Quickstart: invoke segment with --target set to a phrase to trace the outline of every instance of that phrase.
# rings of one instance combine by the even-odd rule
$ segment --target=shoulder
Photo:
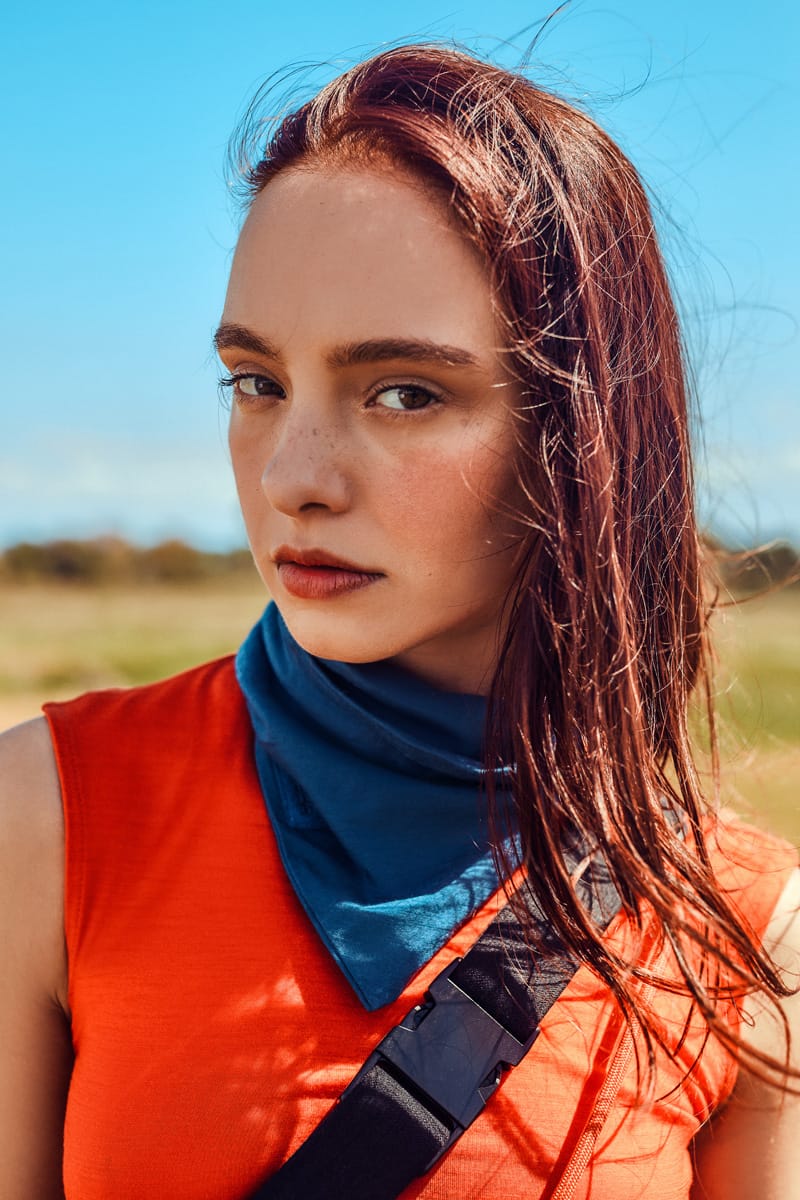
[[[4,811],[8,811],[10,785],[17,780],[20,774],[39,785],[57,782],[52,747],[44,718],[38,717],[0,733],[0,778],[4,799]]]
[[[785,840],[745,822],[729,809],[708,818],[704,833],[706,845],[717,882],[727,899],[733,903],[749,925],[759,941],[766,939],[768,927],[777,913],[782,895],[798,865],[798,850]]]
[[[121,771],[134,767],[146,771],[169,767],[183,747],[188,754],[197,743],[217,747],[241,736],[247,720],[244,700],[236,679],[233,658],[229,656],[195,667],[163,680],[135,687],[90,692],[66,702],[45,704],[45,712],[51,729],[63,790],[70,801],[82,778],[106,785]]]
[[[41,717],[0,734],[0,917],[6,949],[4,969],[12,957],[17,970],[29,977],[31,987],[40,987],[66,1008],[66,968],[63,938],[64,827],[59,780],[53,748],[46,722]]]
[[[133,714],[145,715],[149,712],[172,715],[178,720],[183,710],[202,707],[208,711],[217,705],[228,709],[232,700],[241,697],[235,671],[234,656],[225,656],[157,681],[135,686],[88,692],[70,700],[45,704],[44,708],[52,726],[63,713],[77,721],[89,716],[127,717]]]
[[[52,744],[46,722],[42,717],[15,727],[0,735],[0,847],[6,869],[12,869],[22,851],[27,858],[57,860],[63,850],[63,827],[58,776]]]
[[[67,1004],[66,958],[63,928],[63,828],[58,777],[46,722],[40,718],[0,735],[0,943],[3,955],[0,976],[0,1131],[0,1194],[21,1198],[63,1198],[61,1167],[65,1104],[72,1063],[72,1051]]]
[[[100,905],[130,906],[130,890],[153,878],[159,861],[167,875],[191,846],[196,849],[209,825],[225,829],[235,804],[260,813],[264,808],[253,759],[253,736],[246,705],[235,675],[232,657],[208,663],[167,679],[138,687],[92,692],[63,703],[45,705],[60,781],[65,837],[64,927],[68,946],[73,994],[82,954],[95,934]]]
[[[746,998],[744,1008],[751,1025],[750,1045],[781,1060],[786,1054],[788,1032],[791,1061],[796,1070],[800,1071],[800,869],[795,868],[789,877],[775,906],[763,940],[766,949],[781,972],[784,981],[793,993],[783,1000],[778,1014],[756,995]],[[800,1105],[794,1104],[795,1113],[800,1117]]]
[[[703,1129],[695,1142],[696,1181],[691,1200],[747,1200],[756,1194],[764,1200],[800,1200],[800,1143],[796,1134],[800,1124],[800,1097],[765,1080],[741,1066],[731,1098],[719,1114]],[[774,906],[762,941],[794,994],[783,999],[777,1008],[757,996],[748,997],[744,1005],[749,1032],[746,1042],[755,1051],[790,1064],[795,1072],[800,1072],[800,870],[795,868],[789,875]],[[800,1079],[790,1081],[794,1091],[800,1086]]]
[[[790,876],[781,894],[773,912],[765,937],[766,948],[772,953],[780,953],[783,949],[791,955],[796,954],[800,955],[800,869],[795,869]]]

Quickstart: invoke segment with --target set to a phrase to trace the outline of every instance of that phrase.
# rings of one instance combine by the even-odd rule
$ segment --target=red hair
[[[524,387],[516,417],[525,553],[504,613],[504,637],[490,693],[486,766],[513,764],[511,802],[488,781],[499,867],[506,880],[518,864],[508,845],[517,844],[530,888],[557,936],[608,982],[627,1016],[642,1028],[651,1065],[656,1032],[639,997],[648,967],[620,962],[607,947],[577,897],[562,851],[575,838],[602,855],[628,913],[643,931],[647,912],[655,913],[687,992],[714,1033],[733,1049],[747,1050],[722,1018],[720,1001],[758,988],[774,998],[788,994],[776,968],[716,885],[703,838],[705,811],[687,727],[688,698],[702,680],[714,745],[701,553],[695,519],[684,360],[678,323],[645,189],[627,157],[587,115],[523,78],[450,48],[410,44],[386,51],[348,71],[279,122],[244,176],[251,197],[288,167],[319,164],[365,165],[389,159],[443,194],[461,230],[486,265],[502,326],[509,367]],[[781,1065],[754,1052],[758,1064],[776,1069]]]

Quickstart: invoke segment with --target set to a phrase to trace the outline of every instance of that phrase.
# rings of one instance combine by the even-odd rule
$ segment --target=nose
[[[321,508],[336,512],[344,511],[350,504],[351,481],[347,466],[348,454],[341,431],[334,427],[308,419],[299,411],[286,417],[276,442],[269,450],[264,462],[260,481],[262,491],[272,508],[287,515],[296,516],[309,510]]]

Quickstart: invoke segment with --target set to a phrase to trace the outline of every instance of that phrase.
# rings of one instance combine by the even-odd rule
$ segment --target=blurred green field
[[[43,584],[3,585],[0,589],[0,718],[3,724],[35,715],[44,699],[61,699],[89,689],[148,682],[234,650],[265,607],[267,597],[263,586],[254,574],[234,581],[128,587]]]
[[[800,845],[800,593],[797,588],[767,597],[748,600],[716,614],[715,642],[719,659],[716,682],[717,708],[723,768],[723,798],[756,823],[778,831]]]
[[[91,688],[146,682],[235,649],[259,615],[267,597],[256,577],[248,575],[230,580],[174,585],[84,587],[72,585],[8,584],[0,585],[0,727],[36,715],[43,700],[63,698]],[[796,589],[764,599],[750,600],[718,614],[716,636],[720,662],[717,683],[723,765],[723,798],[754,820],[800,843],[800,592]]]

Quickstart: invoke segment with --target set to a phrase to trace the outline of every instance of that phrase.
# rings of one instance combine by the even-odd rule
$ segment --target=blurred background
[[[219,315],[239,219],[225,174],[225,144],[260,82],[283,67],[318,64],[293,82],[299,96],[388,42],[452,37],[512,68],[530,53],[530,75],[589,108],[630,154],[652,190],[689,341],[703,421],[700,461],[703,514],[719,535],[744,545],[776,536],[800,538],[800,411],[797,382],[800,258],[797,130],[800,118],[796,49],[800,25],[797,6],[686,0],[575,0],[545,23],[549,7],[534,0],[385,0],[379,5],[191,0],[77,0],[70,4],[43,2],[11,6],[4,17],[1,57],[4,183],[0,193],[0,258],[2,262],[3,412],[0,448],[0,541],[115,532],[147,542],[177,535],[217,550],[241,544],[243,538],[227,465],[210,340]]]
[[[413,39],[452,39],[513,69],[527,59],[530,76],[589,109],[628,152],[650,188],[684,324],[697,394],[696,442],[701,516],[710,536],[727,547],[743,550],[777,540],[727,586],[750,594],[768,579],[790,575],[800,541],[800,337],[800,177],[796,139],[800,102],[795,56],[800,20],[796,7],[688,0],[578,0],[556,11],[519,1],[384,0],[380,5],[184,0],[60,4],[47,0],[4,15],[1,60],[4,183],[0,191],[1,335],[4,343],[0,456],[0,722],[31,716],[44,696],[144,680],[235,647],[265,601],[246,554],[227,456],[211,343],[240,219],[226,171],[226,142],[260,83],[273,72],[303,64],[292,85],[297,99],[382,45]],[[800,838],[800,591],[788,587],[778,595],[729,609],[719,625],[721,699],[729,796]]]

